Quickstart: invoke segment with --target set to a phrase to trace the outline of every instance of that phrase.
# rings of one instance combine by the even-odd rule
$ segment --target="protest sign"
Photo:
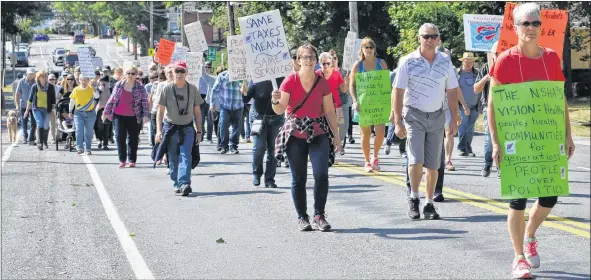
[[[154,61],[162,65],[168,65],[170,62],[176,45],[175,42],[164,39],[160,39],[158,49],[156,53],[155,59]]]
[[[568,20],[568,12],[564,10],[551,10],[541,9],[541,34],[539,38],[539,45],[549,48],[557,52],[558,56],[562,59],[563,47],[566,28]],[[506,3],[505,8],[499,41],[497,48],[499,54],[507,49],[517,45],[518,39],[515,30],[513,12],[517,5],[513,3]]]
[[[357,33],[349,31],[347,36],[345,40],[344,47],[343,55],[342,68],[346,70],[351,70],[352,66],[356,59],[359,50],[355,50],[356,43],[357,37]]]
[[[289,51],[280,13],[278,9],[266,12],[239,18],[240,29],[244,39],[248,65],[254,82],[260,82],[286,76],[292,73],[292,60]]]
[[[248,68],[245,47],[242,35],[237,35],[233,36],[228,36],[227,38],[228,46],[227,44],[228,54],[228,62],[229,80],[232,81],[248,80],[252,78],[251,77]]]
[[[203,52],[188,52],[186,56],[186,60],[188,71],[187,81],[197,86],[198,88],[199,84],[199,80],[202,75],[203,57]]]
[[[206,39],[203,31],[202,26],[200,20],[189,24],[184,25],[184,29],[191,52],[202,52],[207,51],[208,47]]]
[[[186,61],[187,54],[189,50],[187,47],[181,46],[176,46],[176,47],[171,58],[170,64],[171,63],[173,63],[177,61]]]
[[[569,195],[567,154],[566,145],[564,82],[548,81],[536,81],[523,83],[498,86],[492,88],[492,100],[494,107],[497,132],[501,154],[501,195],[504,199],[527,198]]]
[[[144,56],[146,57],[138,57],[140,68],[145,72],[143,73],[148,73],[150,64],[153,62],[153,57],[149,56]]]
[[[101,57],[96,57],[96,56],[91,58],[93,66],[94,69],[98,68],[102,69],[104,63]]]
[[[359,126],[378,125],[388,123],[391,111],[391,93],[390,72],[387,70],[380,70],[355,74],[355,85],[358,103],[359,105]]]
[[[91,78],[91,79],[95,77],[93,63],[90,50],[88,47],[80,47],[77,52],[79,61],[80,70],[82,74],[86,77]]]
[[[499,39],[501,24],[504,16],[496,15],[487,15],[465,14],[464,13],[463,18],[466,50],[487,52],[490,51],[493,45]]]
[[[355,55],[355,60],[357,60],[359,52],[361,48],[361,42],[364,40],[362,39],[357,39],[356,38],[354,51]]]

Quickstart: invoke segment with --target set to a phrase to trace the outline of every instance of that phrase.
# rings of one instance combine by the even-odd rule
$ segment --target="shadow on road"
[[[534,278],[542,277],[546,278],[555,279],[590,279],[591,275],[589,274],[572,273],[561,271],[541,271],[535,273]]]
[[[380,237],[390,239],[413,240],[430,240],[445,239],[462,238],[459,236],[452,236],[455,235],[460,235],[468,233],[468,231],[458,230],[440,229],[418,228],[382,228],[384,229],[376,228],[359,228],[357,229],[334,229],[333,232],[340,234],[373,234]],[[421,235],[423,236],[406,237],[398,237],[397,235],[403,236],[408,235]],[[424,236],[426,234],[440,234],[438,235],[430,235]]]
[[[456,222],[471,222],[469,223],[476,222],[504,222],[508,219],[506,215],[480,215],[478,216],[456,217],[443,217],[442,219],[444,220]]]
[[[283,192],[281,192],[269,190],[255,190],[251,191],[244,191],[222,192],[215,192],[199,193],[195,192],[191,193],[188,197],[200,197],[231,196],[241,195],[260,194],[286,194]]]

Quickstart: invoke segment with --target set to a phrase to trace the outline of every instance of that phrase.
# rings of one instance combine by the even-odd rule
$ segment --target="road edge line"
[[[114,204],[104,186],[97,171],[89,157],[86,155],[81,155],[89,172],[106,214],[118,238],[133,271],[137,279],[155,279],[151,271],[148,267],[138,249],[134,241],[130,235],[125,225],[118,214]]]
[[[2,156],[2,160],[1,167],[3,168],[5,164],[9,159],[12,151],[18,144],[22,136],[22,130],[17,127],[18,131],[16,137],[16,141],[9,146],[6,150]]]

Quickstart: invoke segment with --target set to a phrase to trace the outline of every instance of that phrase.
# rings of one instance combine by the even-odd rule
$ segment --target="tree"
[[[28,17],[34,15],[39,7],[40,7],[39,2],[10,2],[3,1],[1,4],[1,18],[2,16],[1,23],[3,32],[10,34],[16,34],[20,31],[17,25],[17,18]]]

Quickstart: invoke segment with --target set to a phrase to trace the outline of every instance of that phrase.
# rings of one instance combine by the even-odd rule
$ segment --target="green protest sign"
[[[566,148],[565,105],[564,90],[564,82],[546,81],[536,81],[523,83],[498,86],[492,88],[492,100],[494,108],[497,132],[502,159],[500,167],[501,173],[501,197],[507,199],[558,196],[569,196],[568,175],[568,166]]]
[[[356,74],[355,79],[356,92],[359,108],[359,125],[363,126],[385,124],[389,122],[389,120],[391,109],[391,95],[390,72],[386,70],[381,70],[379,71],[373,71]]]

